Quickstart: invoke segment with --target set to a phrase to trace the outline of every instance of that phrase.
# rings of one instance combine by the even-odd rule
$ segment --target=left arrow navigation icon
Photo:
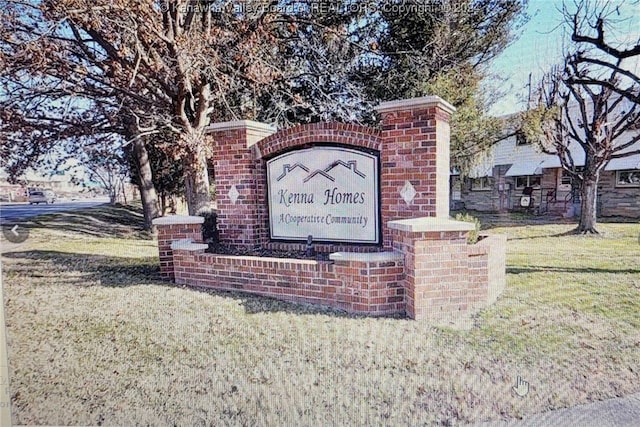
[[[2,224],[2,231],[3,235],[10,243],[21,243],[25,241],[29,236],[29,230],[25,227],[18,224]]]

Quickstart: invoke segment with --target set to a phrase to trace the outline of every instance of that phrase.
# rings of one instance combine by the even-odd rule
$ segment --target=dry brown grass
[[[402,319],[349,316],[340,312],[243,295],[172,286],[157,279],[155,243],[151,240],[99,237],[56,231],[54,218],[47,229],[33,229],[30,246],[2,257],[14,422],[21,424],[188,425],[373,425],[459,424],[512,417],[640,391],[640,249],[637,224],[602,224],[603,237],[553,236],[570,229],[571,225],[517,226],[494,231],[509,233],[508,288],[496,304],[475,317],[471,329],[463,331]],[[530,393],[522,399],[511,391],[518,375],[531,383]]]

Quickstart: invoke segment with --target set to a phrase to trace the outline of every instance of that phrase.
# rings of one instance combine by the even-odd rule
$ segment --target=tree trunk
[[[597,190],[599,174],[592,177],[585,177],[582,183],[581,192],[581,212],[579,225],[575,231],[580,234],[599,234],[596,229],[597,215]]]
[[[126,205],[128,204],[125,185],[124,179],[120,181],[120,185],[122,192],[122,194],[124,205]]]
[[[210,186],[206,158],[206,150],[203,143],[195,144],[195,148],[189,151],[184,161],[185,184],[188,208],[189,215],[197,215],[202,212],[210,210],[211,199],[210,192]]]
[[[166,198],[167,197],[165,192],[161,192],[160,199],[160,208],[163,216],[166,215],[167,211],[167,207]]]
[[[142,139],[136,139],[133,143],[134,154],[139,174],[139,188],[144,217],[144,229],[151,232],[153,228],[152,221],[160,215],[156,190],[152,178],[153,176],[144,140]]]

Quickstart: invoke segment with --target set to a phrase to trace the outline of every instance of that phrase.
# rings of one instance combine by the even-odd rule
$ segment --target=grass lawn
[[[520,416],[640,391],[640,224],[601,224],[602,237],[562,236],[573,224],[519,225],[491,228],[490,232],[509,235],[507,288],[496,304],[475,316],[470,327],[463,330],[397,318],[369,318],[246,295],[180,287],[158,280],[156,243],[139,231],[141,215],[136,209],[100,208],[43,217],[32,223],[31,237],[23,246],[1,255],[14,422],[19,424],[188,425],[371,425],[462,424]],[[520,398],[511,389],[519,376],[530,383],[530,393]]]

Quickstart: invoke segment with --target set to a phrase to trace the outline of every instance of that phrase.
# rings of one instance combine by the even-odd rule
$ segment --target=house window
[[[537,175],[533,175],[529,176],[516,176],[516,188],[521,189],[527,187],[532,187],[536,188],[541,186],[541,176]]]
[[[640,187],[640,170],[621,170],[616,172],[616,186],[621,187]]]
[[[528,145],[529,143],[526,138],[523,132],[516,132],[515,136],[516,138],[516,144],[517,146]]]
[[[568,186],[575,185],[573,176],[570,172],[564,169],[562,169],[562,174],[560,182],[561,186],[562,185]],[[581,173],[584,169],[584,167],[580,166],[578,166],[574,168],[574,169],[576,173]]]
[[[471,191],[486,191],[491,190],[491,182],[489,182],[489,177],[487,176],[482,176],[484,177],[476,178],[471,178]]]

